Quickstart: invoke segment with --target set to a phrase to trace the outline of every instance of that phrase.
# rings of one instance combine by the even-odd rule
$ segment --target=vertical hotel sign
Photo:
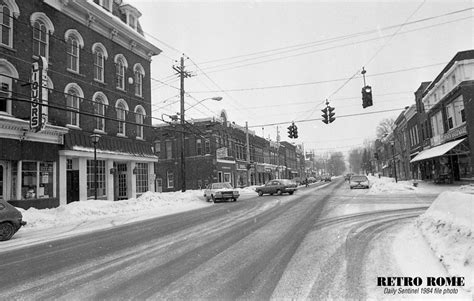
[[[31,104],[30,125],[30,129],[36,132],[43,130],[47,122],[47,108],[43,107],[42,103],[46,104],[47,102],[48,91],[47,90],[47,61],[45,57],[40,57],[34,61],[32,65],[31,84]]]

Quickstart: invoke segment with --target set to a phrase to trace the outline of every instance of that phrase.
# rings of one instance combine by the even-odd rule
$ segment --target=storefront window
[[[53,197],[54,192],[53,189],[53,162],[22,161],[21,186],[21,193],[22,199],[44,198],[48,198]]]
[[[105,160],[97,160],[97,197],[101,197],[106,195],[106,183],[105,164]],[[95,195],[95,177],[94,160],[87,160],[87,197],[91,197]]]
[[[137,173],[136,174],[136,190],[137,194],[141,194],[148,191],[148,163],[137,163],[136,166]]]
[[[468,156],[459,156],[459,159],[458,159],[460,178],[468,178],[472,177],[471,171],[470,168],[470,157]]]

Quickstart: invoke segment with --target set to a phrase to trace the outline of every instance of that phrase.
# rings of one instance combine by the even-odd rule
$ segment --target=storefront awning
[[[448,142],[438,146],[425,150],[421,152],[414,158],[409,162],[411,163],[432,158],[441,156],[445,154],[452,149],[465,140],[465,138],[457,140]]]

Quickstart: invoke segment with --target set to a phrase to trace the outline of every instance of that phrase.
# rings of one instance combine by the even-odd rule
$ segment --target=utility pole
[[[182,56],[180,60],[180,66],[173,66],[173,68],[180,76],[180,113],[181,135],[181,147],[180,154],[181,160],[180,169],[181,191],[184,192],[186,191],[186,175],[185,154],[185,135],[184,131],[185,125],[185,120],[184,97],[185,93],[184,86],[184,79],[191,76],[190,72],[185,71],[184,60],[184,56]]]

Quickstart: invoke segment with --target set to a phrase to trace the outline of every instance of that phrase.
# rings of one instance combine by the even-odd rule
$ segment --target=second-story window
[[[171,159],[173,158],[172,153],[172,141],[166,141],[165,143],[166,159]]]
[[[77,39],[73,36],[70,36],[67,41],[67,68],[72,71],[79,72],[79,43]]]
[[[0,4],[0,24],[1,28],[0,35],[0,42],[1,44],[6,46],[13,47],[12,42],[12,26],[13,22],[12,21],[12,16],[13,18],[10,8],[4,4]]]
[[[135,95],[138,96],[142,97],[143,95],[143,80],[145,72],[144,72],[143,68],[140,64],[136,64],[134,67],[134,79]]]
[[[210,141],[211,140],[207,139],[205,141],[205,154],[210,154],[211,152],[210,145]]]
[[[197,155],[202,155],[202,143],[201,139],[196,139],[196,151]]]
[[[101,49],[99,49],[95,52],[94,53],[94,79],[101,82],[104,82],[104,57],[103,53]]]
[[[107,102],[106,101],[102,95],[97,95],[94,99],[94,115],[96,115],[95,120],[95,129],[104,132],[105,130],[105,114],[106,106]]]
[[[135,109],[137,128],[137,138],[139,138],[143,139],[144,137],[143,130],[143,126],[145,113],[144,109],[140,106],[136,106],[138,107]]]
[[[47,57],[48,38],[46,25],[42,22],[42,21],[38,20],[34,22],[33,35],[33,54],[37,56],[42,56]]]
[[[67,110],[68,120],[68,124],[71,125],[75,126],[79,126],[79,102],[80,104],[79,92],[74,88],[70,88],[67,92],[67,104],[68,112]]]
[[[118,100],[117,103],[116,108],[118,123],[118,134],[123,135],[125,136],[126,134],[126,121],[125,123],[126,117],[126,112],[128,109],[127,105],[126,105],[125,101],[121,100]]]

